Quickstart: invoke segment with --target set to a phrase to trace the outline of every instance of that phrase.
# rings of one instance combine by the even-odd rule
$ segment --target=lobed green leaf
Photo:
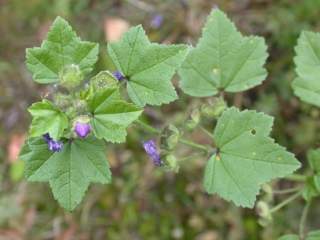
[[[63,149],[61,152],[54,152],[49,151],[46,142],[41,138],[30,139],[23,148],[20,154],[20,158],[25,161],[25,172],[26,178],[30,181],[49,182],[54,196],[61,206],[70,211],[74,209],[80,202],[89,186],[90,182],[102,183],[105,184],[111,182],[111,173],[109,169],[109,165],[106,158],[105,150],[103,141],[90,137],[89,137],[83,140],[79,139],[65,141]]]
[[[300,167],[300,164],[293,155],[277,144],[269,136],[273,122],[272,118],[264,114],[253,111],[240,111],[235,108],[230,108],[223,113],[218,122],[214,132],[214,138],[218,152],[210,158],[206,166],[204,177],[204,187],[209,194],[216,193],[226,200],[231,200],[238,206],[249,207],[253,207],[257,195],[261,185],[273,179],[281,177],[291,173]]]
[[[221,90],[228,92],[238,92],[246,90],[258,85],[266,78],[267,72],[263,66],[268,55],[266,45],[263,38],[254,36],[246,37],[242,36],[241,34],[223,12],[218,9],[214,9],[208,18],[203,30],[202,35],[196,47],[191,50],[179,71],[181,79],[180,85],[183,91],[189,95],[202,97],[207,96],[212,96],[216,94]]]
[[[183,45],[162,45],[150,42],[141,26],[140,25],[130,29],[122,38],[118,43],[113,43],[108,45],[108,53],[119,71],[121,71],[127,79],[127,89],[129,96],[133,102],[139,106],[143,106],[147,104],[154,105],[159,105],[170,102],[178,98],[171,80],[175,72],[184,60],[188,50],[187,46]]]
[[[57,17],[53,23],[48,34],[47,39],[43,41],[41,47],[28,48],[26,52],[26,64],[28,68],[32,73],[35,81],[42,84],[59,82],[60,76],[59,76],[65,68],[73,64],[77,65],[84,75],[91,72],[95,63],[96,63],[99,49],[98,48],[98,44],[81,40],[72,29],[68,22],[61,17]]]
[[[63,136],[63,132],[69,125],[68,117],[58,108],[51,102],[43,98],[42,102],[37,102],[31,105],[28,109],[33,118],[30,128],[30,137],[37,137],[47,133],[54,139],[58,139]]]
[[[302,101],[320,107],[320,83],[319,79],[320,73],[320,34],[306,31],[301,33],[301,34],[298,40],[298,44],[295,49],[296,55],[294,60],[296,65],[296,72],[298,76],[293,82],[292,85],[295,95],[299,97]]]
[[[126,129],[129,125],[139,117],[143,110],[131,103],[128,103],[120,99],[119,88],[109,88],[97,93],[93,97],[89,102],[89,108],[92,114],[91,124],[94,133],[97,138],[112,142],[124,142],[127,134]]]

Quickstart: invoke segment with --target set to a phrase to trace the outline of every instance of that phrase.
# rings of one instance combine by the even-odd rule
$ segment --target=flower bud
[[[265,225],[271,221],[272,221],[272,216],[270,210],[270,209],[267,203],[263,201],[259,201],[256,206],[256,209],[257,213],[261,218],[261,219],[260,223]]]
[[[208,117],[212,118],[211,117],[215,118],[219,117],[222,113],[227,107],[227,105],[223,98],[219,97],[220,98],[215,98],[208,103],[203,105],[201,108],[201,112],[204,116]]]
[[[107,87],[109,87],[116,86],[118,83],[118,79],[116,75],[115,77],[115,74],[108,71],[102,71],[99,73],[90,80],[90,87],[92,91],[103,89]]]
[[[163,163],[161,159],[160,154],[157,148],[156,144],[154,140],[150,140],[143,142],[143,146],[146,152],[152,160],[154,165],[157,166],[162,166]]]
[[[161,139],[161,148],[168,150],[173,150],[176,146],[178,142],[180,137],[180,133],[179,130],[173,125],[171,124],[165,128],[164,129],[162,132]]]
[[[73,128],[76,135],[81,138],[85,138],[89,135],[91,131],[90,120],[89,116],[85,115],[77,117],[74,121]]]
[[[174,155],[170,154],[165,157],[165,164],[168,169],[175,172],[176,173],[178,173],[180,168],[179,163],[178,165],[178,161]]]
[[[60,84],[64,87],[70,90],[76,87],[81,83],[83,79],[83,75],[78,65],[72,64],[65,67],[60,74]]]
[[[199,124],[200,120],[200,111],[197,109],[195,109],[191,112],[190,119],[187,121],[186,126],[188,130],[192,130]]]

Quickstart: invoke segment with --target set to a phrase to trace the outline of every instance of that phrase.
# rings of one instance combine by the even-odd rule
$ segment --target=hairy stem
[[[275,194],[287,194],[296,192],[302,189],[300,188],[302,187],[294,187],[296,188],[292,188],[280,190],[273,190],[272,192]]]
[[[292,195],[286,199],[285,200],[269,210],[271,211],[269,212],[273,213],[279,210],[283,207],[285,206],[299,197],[302,193],[302,191],[300,191]]]
[[[306,234],[305,227],[307,218],[310,208],[311,204],[312,200],[308,201],[303,210],[300,221],[299,228],[299,236],[301,240],[304,240],[305,238],[305,232]]]
[[[200,126],[200,129],[208,136],[212,139],[213,139],[213,134],[207,130],[207,129],[202,126]]]
[[[306,178],[306,176],[298,174],[292,174],[290,175],[285,177],[285,179],[293,181],[301,182],[305,182]]]
[[[205,152],[207,153],[211,150],[209,148],[203,145],[193,142],[193,141],[182,138],[181,139],[180,137],[179,142],[183,144],[194,148]],[[147,131],[151,133],[157,134],[161,134],[161,131],[140,120],[139,119],[135,121]]]

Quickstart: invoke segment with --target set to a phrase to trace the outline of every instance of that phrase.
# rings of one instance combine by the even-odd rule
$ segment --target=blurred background
[[[50,239],[59,240],[146,239],[151,240],[166,239],[227,240],[273,240],[285,233],[297,232],[300,217],[304,202],[300,200],[294,202],[276,214],[271,222],[262,221],[255,209],[240,209],[216,196],[207,196],[201,186],[203,170],[206,159],[195,157],[181,163],[179,174],[156,169],[141,149],[141,141],[154,136],[132,127],[126,144],[107,146],[107,153],[113,172],[113,183],[107,186],[92,185],[82,203],[72,214],[60,208],[52,196],[48,184],[26,182],[23,177],[23,164],[17,157],[26,135],[30,117],[26,110],[32,102],[37,101],[49,91],[50,87],[35,84],[25,66],[25,48],[38,46],[45,37],[50,25],[57,15],[66,18],[83,39],[100,43],[100,59],[94,72],[104,69],[114,69],[106,52],[107,42],[116,41],[130,26],[142,24],[152,41],[164,43],[196,43],[207,15],[215,5],[226,12],[244,34],[254,34],[266,37],[270,55],[267,65],[269,72],[268,79],[260,86],[240,94],[226,96],[230,105],[262,111],[275,117],[274,138],[295,154],[304,165],[306,149],[320,146],[320,113],[318,109],[302,103],[294,96],[290,84],[295,76],[293,63],[294,47],[301,30],[320,31],[320,0],[314,0],[118,0],[0,0],[0,240],[37,240]],[[151,125],[163,127],[169,120],[183,125],[183,119],[207,100],[188,97],[178,89],[180,99],[171,105],[145,110]],[[320,208],[319,201],[314,203],[307,224],[308,229],[320,228]],[[208,139],[197,131],[188,133],[198,143],[208,143]],[[268,199],[268,204],[275,204],[286,196],[269,197],[263,190],[260,199]],[[269,184],[276,189],[290,187],[291,183],[286,180]],[[177,155],[190,155],[190,149],[180,146]],[[209,130],[213,128],[212,122],[204,121]]]

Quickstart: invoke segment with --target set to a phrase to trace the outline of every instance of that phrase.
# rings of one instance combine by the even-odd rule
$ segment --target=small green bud
[[[208,117],[212,117],[216,118],[220,116],[222,113],[227,107],[227,105],[223,98],[219,97],[217,98],[215,98],[206,104],[204,104],[201,108],[201,112],[204,116]]]
[[[87,113],[88,110],[87,103],[85,100],[76,100],[74,104],[76,109],[76,111],[78,114],[82,114]]]
[[[192,130],[199,124],[200,120],[200,111],[197,109],[195,109],[191,112],[190,119],[186,122],[186,126],[188,130]]]
[[[74,118],[73,123],[73,125],[74,127],[77,122],[84,123],[89,123],[91,119],[90,116],[86,115],[79,115],[81,116],[76,116],[78,117]]]
[[[68,95],[60,93],[57,93],[54,97],[54,102],[58,107],[64,111],[69,107],[72,105],[73,99],[71,95],[69,93]]]
[[[257,213],[261,218],[261,219],[260,223],[264,223],[263,225],[268,223],[272,221],[272,215],[269,206],[266,202],[262,201],[259,201],[256,206],[256,209]]]
[[[60,85],[70,90],[78,86],[82,81],[84,77],[78,65],[72,64],[65,67],[60,74]]]
[[[162,132],[161,139],[161,148],[164,149],[169,150],[173,150],[176,146],[178,143],[180,137],[180,133],[178,129],[178,128],[171,124],[165,128],[164,129]]]
[[[111,72],[107,71],[102,71],[99,73],[90,80],[90,88],[92,88],[94,90],[98,90],[103,89],[109,87],[113,87],[117,86],[119,82],[114,76]]]
[[[179,163],[178,165],[178,161],[174,155],[170,154],[168,155],[163,159],[165,159],[164,163],[165,161],[165,166],[166,166],[168,170],[173,171],[176,173],[178,173],[180,168]]]

